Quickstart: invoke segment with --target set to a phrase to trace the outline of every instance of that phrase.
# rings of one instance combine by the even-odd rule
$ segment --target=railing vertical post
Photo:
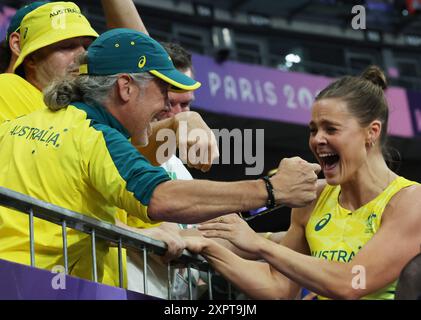
[[[169,261],[167,265],[168,281],[168,300],[171,300],[172,298],[172,271],[170,262]]]
[[[33,209],[32,206],[29,210],[29,226],[30,246],[30,261],[31,267],[35,267],[35,254],[34,235],[34,216]]]
[[[188,288],[189,300],[193,300],[192,283],[192,277],[191,266],[189,263],[187,267],[188,277]]]
[[[144,262],[143,278],[144,290],[144,294],[148,294],[148,285],[147,276],[148,278],[147,271],[147,250],[146,246],[143,246],[143,258]]]
[[[65,274],[68,274],[68,260],[67,241],[67,225],[66,220],[63,220],[62,223],[62,230],[63,250],[64,262]]]
[[[122,249],[122,242],[121,238],[119,238],[118,245],[118,258],[119,276],[119,287],[122,288],[123,288],[123,267]]]
[[[96,282],[97,282],[97,272],[96,253],[96,240],[95,229],[92,229],[91,234],[91,242],[92,260],[92,269],[93,281]]]
[[[209,300],[213,300],[213,296],[212,279],[212,275],[211,270],[209,267],[207,272],[208,274],[208,288],[209,296]]]

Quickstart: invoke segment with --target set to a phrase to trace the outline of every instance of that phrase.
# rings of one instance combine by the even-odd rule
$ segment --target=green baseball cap
[[[11,20],[10,24],[7,30],[6,39],[7,41],[11,33],[16,32],[20,29],[21,23],[24,17],[29,13],[41,6],[48,3],[47,1],[38,1],[27,5],[17,10],[15,14]]]
[[[124,28],[119,28],[107,31],[98,37],[88,48],[88,63],[80,66],[79,70],[81,75],[85,74],[90,75],[112,75],[122,73],[137,73],[148,72],[171,85],[171,90],[176,91],[190,91],[198,89],[202,84],[187,76],[176,69],[170,57],[164,48],[156,41],[147,35],[141,32]]]

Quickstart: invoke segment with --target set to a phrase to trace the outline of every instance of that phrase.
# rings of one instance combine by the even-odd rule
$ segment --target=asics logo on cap
[[[139,61],[138,66],[141,70],[145,65],[146,63],[146,56],[142,56]]]

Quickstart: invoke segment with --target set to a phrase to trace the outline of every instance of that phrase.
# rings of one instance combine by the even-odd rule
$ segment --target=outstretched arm
[[[104,12],[106,18],[107,28],[111,29],[114,28],[128,28],[140,31],[144,33],[149,34],[148,33],[139,14],[135,5],[132,0],[101,0],[102,5]]]
[[[358,253],[350,263],[343,263],[327,261],[310,257],[305,257],[284,247],[274,248],[269,245],[260,249],[261,256],[285,275],[315,292],[332,298],[357,299],[379,290],[397,279],[401,271],[411,258],[417,254],[419,250],[421,222],[419,211],[421,204],[421,186],[413,186],[399,192],[390,202],[383,215],[381,228],[374,236]],[[355,286],[354,282],[357,275],[364,278],[364,286]]]
[[[269,264],[265,262],[246,260],[238,256],[233,252],[210,239],[202,238],[186,239],[186,243],[188,249],[201,254],[208,260],[212,267],[239,289],[252,299],[294,299],[299,291],[299,286],[295,283],[287,278],[275,269]],[[282,243],[292,249],[304,254],[308,254],[308,247],[305,240],[304,227],[309,207],[295,210],[291,224],[289,229],[282,239]],[[233,215],[230,217],[224,216],[222,220],[233,219],[232,222],[236,224],[245,222]],[[250,246],[254,240],[249,235],[245,235]],[[256,238],[263,238],[255,233]],[[245,252],[249,251],[249,248],[245,248]]]
[[[249,260],[258,260],[258,256],[256,254],[252,254],[243,250],[238,249],[238,248],[229,241],[228,241],[224,239],[217,238],[213,238],[214,241],[223,247],[227,249],[242,258]],[[202,237],[201,233],[199,232],[197,228],[193,228],[189,229],[180,229],[179,234],[183,237]]]
[[[178,181],[167,181],[158,185],[154,190],[148,206],[148,216],[154,220],[188,223],[199,223],[229,213],[249,210],[261,207],[265,204],[268,196],[263,180],[231,182],[220,182],[200,180]],[[282,204],[292,207],[304,207],[313,201],[316,197],[317,172],[321,169],[318,164],[310,164],[300,158],[296,157],[289,159],[283,159],[278,168],[278,172],[270,178],[273,186],[273,193],[276,204]]]
[[[199,237],[186,237],[185,241],[189,250],[204,255],[211,266],[236,287],[250,298],[255,299],[290,299],[296,296],[298,289],[294,284],[275,270],[267,263],[243,259],[228,249],[222,246],[213,240]]]
[[[186,246],[184,239],[177,233],[179,229],[177,225],[173,223],[163,223],[159,226],[148,228],[138,228],[132,227],[116,219],[116,226],[135,232],[153,239],[163,241],[167,246],[167,251],[163,257],[163,262],[168,262],[177,258],[181,255],[184,250]],[[138,256],[138,254],[135,255]]]

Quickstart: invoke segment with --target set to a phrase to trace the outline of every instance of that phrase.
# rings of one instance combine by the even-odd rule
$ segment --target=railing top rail
[[[0,186],[0,205],[28,214],[31,207],[35,217],[54,223],[61,226],[64,219],[68,227],[89,234],[94,228],[97,237],[108,241],[117,243],[121,239],[123,247],[128,248],[133,248],[138,250],[146,246],[153,252],[163,256],[166,250],[166,246],[164,242],[156,240],[106,222],[98,220],[74,211],[46,202],[34,198]],[[202,269],[206,270],[208,266],[205,260],[201,256],[192,254],[188,251],[184,250],[183,254],[176,260],[172,263],[193,264]]]

